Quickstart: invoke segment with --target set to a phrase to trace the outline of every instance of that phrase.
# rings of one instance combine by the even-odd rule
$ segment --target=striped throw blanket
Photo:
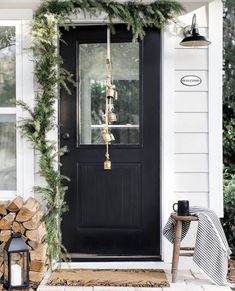
[[[213,283],[224,286],[229,284],[226,279],[228,268],[228,258],[231,253],[220,221],[215,212],[207,208],[198,207],[194,207],[190,207],[190,214],[198,217],[198,228],[196,238],[195,249],[193,257],[194,261],[203,272],[211,279]],[[163,234],[172,244],[174,239],[174,232],[175,220],[170,217],[163,230]],[[182,241],[187,233],[191,222],[182,222]]]

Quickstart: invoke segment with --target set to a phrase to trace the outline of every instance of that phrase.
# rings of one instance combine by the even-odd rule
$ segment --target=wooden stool
[[[182,222],[185,221],[198,221],[198,218],[195,216],[179,216],[175,213],[172,213],[171,215],[171,219],[172,218],[176,221],[174,233],[175,233],[173,248],[172,267],[171,271],[172,275],[172,282],[175,283],[176,281],[178,269],[179,256],[193,256],[193,252],[185,252],[181,253],[180,250],[187,251],[192,251],[195,249],[191,247],[180,247],[181,242],[182,230]]]

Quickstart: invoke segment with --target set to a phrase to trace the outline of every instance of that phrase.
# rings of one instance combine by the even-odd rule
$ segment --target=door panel
[[[110,146],[110,152],[112,163],[112,171],[104,171],[103,166],[105,147],[101,138],[105,101],[104,87],[106,42],[106,26],[80,26],[68,31],[61,29],[66,45],[61,43],[61,54],[64,60],[64,66],[76,76],[77,88],[70,86],[72,93],[70,97],[62,88],[61,93],[60,108],[61,146],[67,145],[69,152],[61,158],[61,173],[71,178],[66,198],[70,210],[64,215],[62,226],[63,242],[68,251],[78,258],[94,256],[99,258],[124,257],[134,256],[135,258],[152,257],[156,259],[160,259],[160,124],[160,31],[153,29],[148,29],[143,42],[137,43],[131,43],[132,35],[126,29],[126,25],[116,25],[116,31],[111,40],[112,44],[111,53],[112,59],[113,81],[120,96],[115,103],[115,112],[118,117],[118,121],[112,125],[111,129],[116,138],[115,142]]]
[[[81,227],[96,227],[103,228],[122,227],[127,228],[134,227],[138,228],[141,222],[140,219],[141,208],[140,169],[140,164],[120,164],[116,163],[114,168],[111,172],[107,172],[100,171],[100,164],[78,165],[78,180],[80,176],[80,192],[78,204],[82,206],[78,215],[78,219],[80,222]],[[119,181],[115,188],[112,189],[113,180]],[[130,193],[127,201],[125,193]],[[107,209],[107,201],[109,201],[109,206]]]

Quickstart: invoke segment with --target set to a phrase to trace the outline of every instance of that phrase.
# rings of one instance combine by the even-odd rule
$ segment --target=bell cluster
[[[106,81],[106,98],[105,119],[105,124],[102,133],[102,137],[106,146],[106,152],[105,156],[104,169],[106,170],[110,170],[111,168],[111,162],[108,149],[110,143],[115,140],[115,138],[111,131],[109,127],[112,123],[117,121],[117,117],[115,113],[114,112],[114,100],[117,100],[117,96],[118,96],[117,92],[111,82],[110,62],[111,61],[107,60],[107,65],[109,73],[107,76]]]

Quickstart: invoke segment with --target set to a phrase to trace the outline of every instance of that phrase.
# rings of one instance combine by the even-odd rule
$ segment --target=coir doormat
[[[105,286],[140,287],[169,287],[169,283],[166,277],[166,275],[163,269],[138,269],[121,270],[113,269],[109,270],[97,269],[58,269],[53,272],[48,281],[48,285],[71,286]]]

